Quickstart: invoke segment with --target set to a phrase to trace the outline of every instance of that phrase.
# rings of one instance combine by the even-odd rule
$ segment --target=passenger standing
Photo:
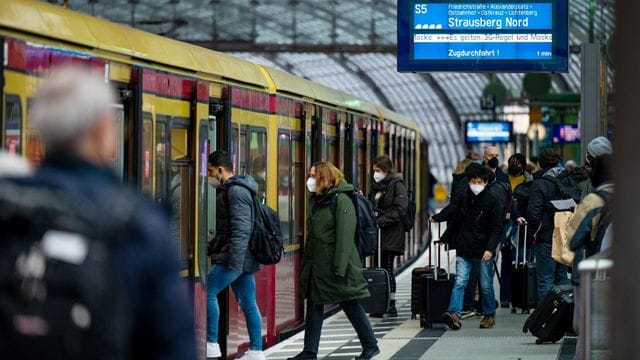
[[[224,288],[231,287],[245,315],[250,341],[250,349],[239,359],[265,359],[262,349],[262,323],[261,316],[256,300],[256,287],[254,275],[259,269],[259,265],[249,249],[249,242],[253,229],[254,219],[253,198],[259,189],[256,183],[250,176],[234,175],[231,158],[226,151],[215,151],[208,157],[208,175],[213,180],[209,183],[217,189],[216,202],[216,233],[208,248],[208,253],[214,265],[207,278],[207,304],[208,316],[207,339],[207,357],[220,357],[221,353],[218,341],[218,331],[220,312],[217,296]]]
[[[573,264],[573,269],[577,269],[580,262],[584,259],[584,255],[589,256],[601,251],[603,231],[598,232],[601,214],[608,202],[604,196],[613,197],[614,189],[612,167],[613,157],[607,154],[591,159],[592,168],[591,177],[591,182],[595,188],[595,191],[587,195],[576,208],[568,226],[567,236],[570,240],[570,249],[575,252]],[[579,327],[580,305],[580,275],[579,271],[573,271],[571,281],[574,287],[574,305],[573,327],[578,336],[575,359],[580,359],[584,358],[582,342],[584,338],[580,335]]]
[[[534,178],[526,171],[526,158],[523,154],[517,153],[508,158],[508,173],[513,199],[508,235],[501,249],[502,260],[501,261],[501,278],[500,297],[501,307],[509,307],[510,305],[513,261],[515,260],[515,249],[516,241],[524,241],[524,233],[521,240],[521,234],[518,230],[518,226],[525,223],[527,206],[529,201],[529,190]]]
[[[574,173],[583,174],[581,183],[576,180],[581,186],[582,190],[582,194],[581,198],[584,198],[588,194],[594,191],[594,187],[591,182],[590,177],[592,170],[592,160],[596,157],[604,155],[611,155],[613,152],[613,147],[611,143],[607,138],[601,136],[595,138],[588,143],[587,148],[587,152],[584,166],[575,169]]]
[[[527,209],[528,232],[527,239],[533,239],[535,261],[537,270],[538,290],[538,295],[541,300],[554,285],[568,285],[567,266],[558,263],[551,257],[552,247],[552,235],[554,227],[554,217],[556,210],[550,201],[561,199],[558,187],[555,182],[542,177],[547,176],[558,177],[566,176],[558,166],[561,156],[552,149],[544,149],[540,155],[539,165],[543,168],[534,175],[534,180],[531,186],[529,203]]]
[[[495,296],[493,287],[494,267],[494,262],[493,258],[498,244],[503,233],[501,207],[497,199],[490,195],[486,189],[493,178],[492,172],[484,167],[474,167],[467,170],[469,181],[469,187],[466,200],[451,217],[444,217],[437,214],[432,218],[432,222],[448,221],[453,217],[461,219],[461,225],[457,241],[456,278],[448,310],[443,315],[443,320],[453,331],[461,328],[460,318],[465,290],[472,269],[476,268],[479,274],[483,303],[483,318],[480,324],[480,328],[492,328],[495,324]]]
[[[396,172],[389,157],[383,154],[374,160],[372,168],[374,172],[373,177],[374,181],[369,198],[373,205],[377,216],[376,222],[380,230],[381,248],[381,267],[387,270],[390,279],[390,305],[387,311],[388,316],[397,317],[396,300],[396,281],[394,273],[394,265],[395,257],[404,254],[405,248],[405,232],[402,220],[406,213],[408,202],[408,196],[407,189],[401,174]],[[372,317],[383,317],[383,314],[371,314]]]
[[[370,296],[366,283],[362,274],[362,266],[355,244],[357,217],[354,205],[347,193],[355,191],[353,186],[345,181],[342,173],[331,162],[320,162],[313,165],[310,170],[307,186],[310,193],[308,219],[308,235],[303,252],[301,279],[301,290],[303,297],[307,299],[304,345],[303,351],[288,360],[308,360],[317,358],[325,304],[339,304],[357,333],[363,351],[356,359],[370,359],[380,352],[372,329],[366,314],[357,300]],[[332,210],[332,202],[336,205],[334,214]]]
[[[499,152],[497,147],[491,146],[485,147],[483,158],[483,163],[493,171],[495,175],[495,180],[507,183],[509,182],[507,175],[500,169]]]
[[[459,204],[466,197],[468,186],[468,179],[465,170],[472,164],[476,164],[473,166],[481,166],[475,163],[470,159],[466,158],[458,162],[455,172],[452,176],[451,190],[449,198],[449,203],[440,211],[440,215],[449,218],[448,214],[457,211]],[[449,249],[456,249],[456,237],[460,227],[459,223],[460,223],[459,219],[451,218],[447,223],[445,231],[441,236],[441,241],[448,244]],[[475,304],[471,304],[471,310],[475,309]]]
[[[179,277],[178,258],[170,236],[168,220],[161,210],[148,201],[142,200],[131,189],[120,182],[113,171],[117,140],[116,119],[113,106],[116,101],[113,90],[102,78],[91,75],[89,70],[70,67],[53,71],[50,78],[43,82],[30,111],[30,118],[38,130],[46,150],[45,159],[32,177],[19,179],[34,188],[53,190],[73,204],[89,204],[100,212],[100,224],[122,223],[118,238],[101,238],[110,255],[107,263],[114,272],[113,282],[118,283],[119,295],[110,293],[109,305],[124,304],[126,316],[117,331],[100,333],[100,347],[92,346],[87,349],[88,335],[79,340],[72,336],[78,329],[71,329],[63,335],[70,342],[66,344],[48,344],[77,351],[82,347],[90,353],[75,353],[74,358],[101,359],[108,358],[157,359],[195,359],[193,311],[188,305],[185,288]],[[57,233],[55,253],[65,259],[77,259],[84,249],[78,237],[66,237]],[[86,307],[75,303],[70,316],[78,324],[100,330],[104,324],[92,323],[100,318],[86,311]],[[116,337],[124,339],[125,343],[122,353],[114,353],[105,340]],[[48,326],[46,322],[30,319],[31,330],[40,331]],[[98,277],[99,271],[86,275],[95,281],[93,289],[105,288]],[[69,358],[69,354],[49,351],[42,357],[51,358]],[[113,209],[123,210],[121,199],[125,199],[130,216],[126,219]],[[15,343],[12,351],[31,350],[46,352],[45,340],[38,349],[15,349]],[[66,290],[54,288],[50,294],[57,294],[58,300]],[[58,324],[50,323],[49,331],[55,331]],[[0,358],[8,358],[4,353],[4,349],[0,349]],[[56,306],[64,305],[59,301]]]

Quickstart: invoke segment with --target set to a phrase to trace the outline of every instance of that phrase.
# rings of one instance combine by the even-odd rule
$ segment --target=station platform
[[[518,313],[512,315],[510,309],[497,309],[496,324],[493,329],[479,329],[481,317],[473,316],[462,320],[463,327],[457,331],[450,330],[443,324],[434,324],[433,329],[424,329],[420,327],[419,320],[410,318],[411,296],[411,268],[426,265],[426,256],[422,255],[413,265],[397,276],[397,292],[398,318],[370,319],[381,353],[373,359],[421,360],[426,359],[466,360],[470,359],[483,360],[546,360],[550,359],[567,360],[573,359],[575,350],[576,338],[567,336],[557,343],[536,345],[534,336],[522,332],[522,327],[528,315]],[[325,320],[319,350],[318,359],[344,360],[351,359],[360,354],[361,348],[355,332],[343,312],[339,312]],[[269,360],[285,359],[293,356],[302,350],[304,333],[303,331],[265,351]]]

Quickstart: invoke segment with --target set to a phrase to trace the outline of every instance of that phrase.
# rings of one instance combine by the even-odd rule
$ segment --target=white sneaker
[[[217,358],[221,357],[221,352],[220,347],[218,343],[207,342],[206,345],[206,357],[209,358]]]
[[[248,350],[243,356],[238,359],[239,360],[266,360],[266,358],[263,352],[264,351],[254,350]]]

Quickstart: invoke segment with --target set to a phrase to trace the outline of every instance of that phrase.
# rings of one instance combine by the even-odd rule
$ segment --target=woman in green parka
[[[366,313],[357,300],[370,296],[362,272],[361,264],[354,241],[357,221],[354,204],[347,193],[355,190],[353,186],[345,181],[342,173],[331,162],[318,162],[311,167],[307,184],[308,190],[312,195],[309,202],[308,233],[302,261],[301,288],[303,296],[307,299],[304,346],[303,351],[288,360],[303,360],[316,359],[323,320],[324,304],[339,304],[347,316],[358,335],[363,351],[356,359],[370,359],[380,352],[372,329]]]

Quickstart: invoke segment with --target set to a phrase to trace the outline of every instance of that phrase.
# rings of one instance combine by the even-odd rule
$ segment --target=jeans
[[[261,315],[256,302],[256,291],[254,275],[251,273],[245,273],[229,270],[226,265],[215,264],[208,275],[207,282],[207,341],[218,343],[218,330],[220,311],[217,299],[217,295],[224,289],[230,285],[244,313],[247,324],[250,341],[250,349],[255,350],[262,350],[261,319]]]
[[[481,299],[476,303],[475,297],[478,286],[478,273],[477,268],[473,267],[470,272],[464,294],[463,310],[468,311],[472,311],[479,310],[479,307],[482,302]]]
[[[366,313],[357,300],[349,300],[339,304],[357,333],[361,345],[363,349],[370,349],[375,347],[377,343],[376,339]],[[305,328],[304,347],[304,351],[310,352],[316,354],[318,353],[322,325],[323,323],[323,315],[324,305],[317,305],[312,302],[311,299],[307,299],[307,310]]]
[[[557,262],[551,257],[552,248],[552,244],[548,243],[539,243],[534,246],[535,262],[537,271],[538,289],[538,293],[539,299],[542,299],[551,288],[555,285],[569,285],[570,283],[567,275],[568,267]]]
[[[494,316],[496,311],[495,306],[496,301],[493,287],[494,265],[494,260],[484,261],[480,259],[466,259],[458,256],[456,262],[456,277],[454,286],[448,311],[460,315],[462,309],[464,293],[471,271],[474,267],[478,270],[482,296],[483,316]]]

